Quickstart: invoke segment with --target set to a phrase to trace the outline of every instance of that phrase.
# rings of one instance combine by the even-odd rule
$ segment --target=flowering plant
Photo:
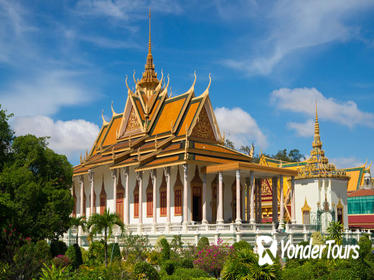
[[[216,277],[218,277],[222,269],[226,259],[233,254],[234,250],[233,247],[223,243],[223,239],[218,239],[217,246],[213,244],[204,248],[197,253],[197,257],[194,261],[194,265],[203,270],[214,275]]]
[[[55,266],[60,268],[68,266],[70,263],[70,261],[68,257],[64,255],[57,255],[56,257],[52,259],[52,262]]]

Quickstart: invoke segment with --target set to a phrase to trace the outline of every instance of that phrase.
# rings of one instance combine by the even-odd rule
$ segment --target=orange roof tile
[[[183,105],[187,97],[187,95],[186,95],[182,97],[178,97],[171,99],[169,99],[165,101],[161,112],[157,120],[154,128],[152,132],[152,136],[153,135],[164,133],[170,131],[173,126],[174,126],[179,114],[180,114]]]
[[[113,144],[116,142],[116,133],[121,123],[122,117],[122,115],[118,115],[112,119],[107,132],[106,133],[105,138],[103,142],[103,146],[105,146]]]
[[[182,124],[179,129],[178,136],[183,135],[185,135],[186,131],[186,128],[189,129],[191,125],[193,119],[196,114],[198,108],[201,102],[201,100],[198,100],[197,102],[191,103],[187,110],[189,111],[186,113],[183,121]]]

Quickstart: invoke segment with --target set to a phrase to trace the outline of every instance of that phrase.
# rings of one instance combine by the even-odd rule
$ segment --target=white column
[[[250,223],[253,224],[255,223],[255,217],[254,204],[255,186],[255,182],[254,173],[252,170],[250,173]]]
[[[280,175],[280,225],[284,225],[284,202],[283,185],[283,177],[284,176]]]
[[[188,218],[188,193],[189,189],[188,178],[188,166],[186,163],[184,166],[183,164],[184,176],[184,180],[183,185],[184,183],[183,190],[183,225],[185,230],[187,230]]]
[[[142,175],[143,175],[141,171],[137,173],[137,178],[139,185],[139,214],[138,223],[140,233],[142,231],[143,215],[143,184]]]
[[[125,171],[125,190],[124,207],[124,222],[127,226],[129,223],[129,171],[130,173],[129,168],[126,168]]]
[[[151,172],[151,176],[153,187],[153,230],[156,231],[157,217],[157,170],[152,170]]]
[[[222,224],[224,223],[223,214],[223,177],[222,172],[219,172],[218,176],[219,180],[218,198],[217,221],[218,224]]]
[[[291,178],[291,220],[292,224],[294,224],[296,223],[295,206],[295,179],[293,175]]]
[[[240,180],[240,170],[237,170],[236,173],[236,223],[241,223],[241,197]]]
[[[207,177],[205,172],[204,171],[202,178],[203,185],[202,192],[202,204],[203,202],[202,209],[202,222],[203,224],[207,224],[208,223],[206,215],[207,206],[206,195],[207,185],[206,181],[206,177]]]
[[[168,168],[165,168],[165,172],[167,187],[167,195],[166,199],[167,205],[166,204],[167,208],[167,227],[169,228],[171,221],[171,172],[170,167],[166,167]]]
[[[80,216],[83,216],[83,208],[85,207],[84,202],[84,180],[83,176],[81,176],[79,177],[80,181],[79,179],[80,187]]]
[[[94,198],[94,172],[93,170],[89,170],[89,174],[88,172],[90,183],[90,197],[91,195],[90,202],[90,216],[92,216],[94,212],[95,203]]]
[[[111,173],[113,181],[113,196],[114,204],[114,208],[112,212],[112,213],[116,213],[117,212],[116,209],[117,192],[117,171],[118,170],[114,169],[110,171],[112,172]]]

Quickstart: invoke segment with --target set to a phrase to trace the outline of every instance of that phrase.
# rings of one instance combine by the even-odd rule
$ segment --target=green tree
[[[14,133],[9,124],[8,121],[13,115],[14,114],[7,114],[6,110],[1,109],[1,103],[0,106],[0,171],[1,171],[4,164],[5,163],[9,160],[9,158],[11,143],[14,137]]]
[[[73,208],[73,201],[70,190],[72,182],[72,168],[65,156],[57,154],[47,147],[46,138],[38,138],[32,135],[15,137],[11,146],[11,158],[6,162],[0,175],[0,208],[4,207],[13,210],[0,221],[2,227],[11,223],[24,237],[29,237],[33,240],[50,239],[54,239],[64,233],[69,227],[69,216]]]
[[[235,149],[234,143],[229,139],[227,138],[226,137],[224,145],[229,148],[234,149]]]
[[[96,234],[104,232],[104,240],[105,262],[105,266],[107,266],[108,262],[108,247],[107,242],[109,237],[110,238],[112,234],[113,228],[116,224],[121,230],[121,232],[123,232],[124,226],[120,218],[117,214],[110,213],[109,210],[105,210],[104,214],[103,215],[97,214],[93,214],[89,219],[87,223],[87,227],[91,234]]]
[[[81,227],[84,232],[86,229],[86,224],[85,216],[81,216],[79,217],[71,217],[70,220],[70,226],[75,228],[76,230],[76,244],[78,244],[79,231],[79,227]]]
[[[328,235],[328,239],[330,239],[335,240],[336,244],[341,244],[342,242],[343,226],[339,221],[335,222],[336,221],[332,221],[329,223],[329,227],[327,229]]]

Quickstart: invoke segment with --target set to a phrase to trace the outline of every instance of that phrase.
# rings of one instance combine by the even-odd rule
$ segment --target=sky
[[[212,75],[210,96],[221,131],[238,146],[255,144],[255,153],[275,154],[280,149],[298,149],[308,158],[313,138],[315,107],[317,102],[322,143],[327,157],[340,168],[358,166],[374,159],[374,1],[364,0],[262,1],[248,0],[182,1],[162,0],[156,1],[134,0],[23,1],[0,0],[0,105],[10,113],[15,113],[10,123],[18,136],[30,133],[40,136],[49,136],[49,146],[57,152],[66,155],[72,164],[78,164],[80,154],[91,148],[102,124],[101,113],[109,121],[112,115],[111,104],[117,113],[124,110],[127,94],[124,76],[129,75],[129,87],[134,87],[132,75],[140,78],[145,66],[148,43],[148,7],[152,12],[152,52],[157,73],[169,76],[173,96],[183,93],[192,85],[194,70],[197,74],[196,95],[203,93]]]

